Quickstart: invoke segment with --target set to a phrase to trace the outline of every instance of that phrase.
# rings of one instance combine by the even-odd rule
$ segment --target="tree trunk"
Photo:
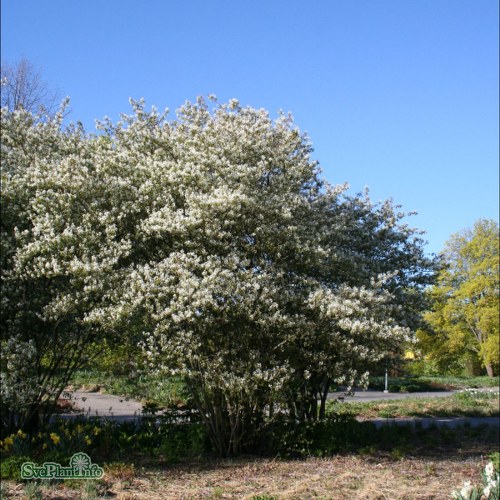
[[[488,377],[494,377],[494,375],[493,366],[489,363],[487,364],[486,365],[486,369]]]
[[[321,404],[319,418],[321,420],[325,418],[326,414],[326,404],[328,393],[329,387],[329,383],[326,383],[322,390],[321,397]]]

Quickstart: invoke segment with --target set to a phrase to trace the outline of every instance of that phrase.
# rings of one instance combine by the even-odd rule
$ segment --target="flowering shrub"
[[[346,196],[346,186],[331,187],[322,178],[308,138],[297,129],[290,115],[281,114],[273,121],[265,110],[240,107],[238,101],[209,104],[201,98],[180,108],[174,121],[154,109],[147,113],[143,102],[132,102],[134,113],[115,124],[105,119],[97,136],[86,135],[78,126],[62,131],[60,117],[40,124],[27,112],[2,110],[2,201],[5,238],[2,301],[8,303],[3,343],[11,342],[18,357],[30,341],[34,348],[31,380],[12,365],[1,367],[10,394],[15,394],[15,384],[25,377],[29,391],[22,401],[7,399],[4,412],[19,426],[29,427],[39,411],[48,412],[73,371],[86,360],[88,344],[99,345],[99,339],[127,337],[141,348],[152,371],[183,378],[215,448],[223,456],[253,449],[260,431],[279,407],[301,422],[324,417],[326,396],[332,383],[350,385],[367,383],[367,371],[389,352],[399,352],[418,322],[423,302],[421,289],[431,278],[433,263],[425,258],[419,233],[401,222],[404,215],[390,201],[375,206],[367,196]]]
[[[2,222],[0,239],[1,275],[1,344],[2,356],[0,368],[1,401],[0,406],[0,433],[4,435],[20,427],[35,433],[42,418],[48,418],[73,371],[87,361],[85,346],[100,333],[96,324],[92,330],[84,324],[83,319],[89,308],[89,296],[81,293],[83,276],[67,272],[61,267],[62,255],[76,259],[79,252],[65,222],[71,225],[70,219],[65,220],[64,208],[72,204],[60,183],[78,182],[77,177],[59,177],[61,163],[88,160],[90,144],[80,128],[74,127],[65,131],[61,129],[65,104],[54,117],[41,118],[23,110],[11,112],[6,107],[1,109],[1,216]],[[58,250],[48,248],[48,242],[59,237]]]
[[[465,481],[463,487],[459,490],[452,492],[452,498],[458,500],[498,500],[500,497],[500,474],[495,468],[493,462],[489,462],[485,467],[482,473],[482,485],[473,486],[471,481]]]

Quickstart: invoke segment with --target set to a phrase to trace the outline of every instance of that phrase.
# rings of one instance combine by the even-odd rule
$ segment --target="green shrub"
[[[0,467],[0,476],[2,480],[12,480],[21,481],[21,467],[24,462],[29,462],[33,460],[27,456],[11,456],[6,458],[2,458],[2,461]]]
[[[500,453],[498,452],[494,452],[489,455],[489,458],[492,462],[496,471],[499,472],[500,472]]]
[[[346,410],[342,410],[338,413],[331,413],[323,420],[297,422],[284,415],[278,415],[268,427],[265,433],[267,442],[266,452],[290,457],[315,456],[327,456],[339,452],[358,448],[370,442],[370,436],[374,429],[374,424],[367,422],[360,423],[355,418],[352,413]]]
[[[208,437],[205,428],[202,424],[197,423],[195,424],[171,424],[162,430],[161,444],[157,450],[163,454],[165,459],[170,462],[176,462],[184,458],[196,456],[201,454],[208,450]]]
[[[407,392],[409,393],[420,392],[422,391],[421,386],[420,386],[417,384],[409,384],[405,386],[402,386],[401,388],[401,392]]]

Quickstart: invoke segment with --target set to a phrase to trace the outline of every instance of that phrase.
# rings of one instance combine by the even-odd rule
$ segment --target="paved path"
[[[95,392],[89,392],[75,391],[70,393],[68,398],[71,402],[75,411],[74,413],[65,413],[61,415],[65,418],[76,415],[83,415],[89,417],[100,417],[111,418],[117,421],[124,421],[135,420],[141,417],[142,407],[141,403],[127,398]]]

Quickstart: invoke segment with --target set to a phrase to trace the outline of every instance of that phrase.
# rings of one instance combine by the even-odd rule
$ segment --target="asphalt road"
[[[142,407],[141,403],[127,398],[96,392],[89,392],[75,391],[70,393],[68,398],[64,398],[69,400],[75,410],[70,413],[64,413],[60,415],[66,418],[77,415],[83,415],[89,417],[100,417],[111,418],[118,421],[134,420],[141,417]]]

